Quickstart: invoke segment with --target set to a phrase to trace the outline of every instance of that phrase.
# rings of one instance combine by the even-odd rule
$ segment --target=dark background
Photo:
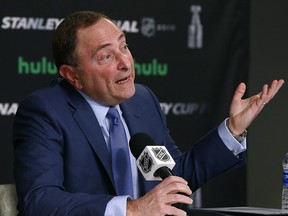
[[[288,15],[287,11],[288,7],[288,1],[284,0],[251,0],[251,41],[250,45],[251,54],[249,78],[249,93],[254,94],[259,91],[263,83],[268,83],[273,79],[283,78],[286,82],[280,91],[270,104],[268,104],[255,122],[250,126],[248,140],[249,144],[248,149],[247,184],[247,201],[250,206],[257,206],[277,208],[281,208],[282,176],[282,159],[288,150],[288,139],[287,141],[288,129],[287,123],[288,117],[288,42]]]
[[[187,148],[196,140],[219,123],[227,116],[230,102],[235,88],[240,81],[245,81],[248,85],[248,96],[259,92],[263,84],[269,82],[273,79],[287,78],[287,26],[288,16],[287,11],[288,1],[282,0],[219,0],[151,1],[68,1],[13,1],[3,0],[0,9],[0,19],[6,16],[33,17],[64,17],[72,11],[82,9],[101,10],[113,18],[121,20],[137,20],[139,26],[141,18],[145,16],[154,18],[157,24],[162,24],[167,27],[176,26],[176,31],[157,31],[153,37],[146,37],[140,34],[126,33],[130,50],[134,53],[135,62],[149,65],[155,58],[160,65],[169,64],[168,76],[152,75],[138,75],[136,81],[146,84],[151,87],[159,98],[160,102],[176,104],[180,103],[186,106],[193,104],[204,107],[203,112],[198,109],[194,114],[181,114],[169,113],[167,117],[172,135],[183,150]],[[194,200],[196,204],[206,207],[223,206],[240,206],[247,205],[279,208],[281,201],[281,186],[282,176],[281,160],[288,148],[286,136],[287,132],[287,83],[272,102],[266,106],[264,111],[248,130],[248,165],[242,168],[222,175],[212,180],[197,193],[202,196]],[[6,30],[0,29],[1,50],[0,55],[0,79],[2,83],[0,87],[0,106],[7,106],[11,110],[29,93],[34,90],[47,85],[55,75],[48,74],[32,75],[17,75],[18,66],[17,60],[20,55],[28,62],[36,62],[45,57],[47,61],[52,62],[49,43],[52,31],[12,30]],[[14,115],[7,113],[0,115],[1,140],[0,145],[0,183],[13,183],[12,123]],[[187,49],[187,29],[191,19],[190,5],[201,5],[201,22],[204,28],[204,47],[200,49]]]

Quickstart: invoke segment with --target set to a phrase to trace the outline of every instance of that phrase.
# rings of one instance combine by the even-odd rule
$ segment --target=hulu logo
[[[166,63],[158,63],[157,59],[151,59],[153,60],[149,63],[137,63],[135,59],[134,61],[134,65],[136,74],[139,76],[167,76],[168,72],[168,64]]]
[[[57,69],[54,63],[49,61],[48,61],[46,57],[42,57],[39,61],[25,61],[23,57],[19,55],[18,60],[18,74],[31,75],[54,75],[57,73]],[[138,63],[134,60],[135,71],[138,76],[167,76],[168,72],[168,64],[166,63],[159,63],[156,59],[152,59],[152,61],[148,63]]]
[[[48,74],[49,75],[53,75],[57,73],[57,69],[54,63],[53,62],[49,62],[46,57],[42,57],[41,60],[34,62],[36,61],[25,61],[23,57],[19,55],[18,60],[18,74],[31,75],[44,75]]]

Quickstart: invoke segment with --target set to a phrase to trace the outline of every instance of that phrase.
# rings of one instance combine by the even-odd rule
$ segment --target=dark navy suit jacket
[[[54,215],[103,215],[107,204],[115,195],[110,158],[101,129],[91,108],[79,92],[64,80],[59,80],[46,88],[29,95],[20,105],[16,115],[14,127],[15,167],[15,179],[19,201],[18,206],[21,215],[37,216]],[[194,148],[184,153],[180,152],[179,148],[170,137],[165,117],[154,94],[145,86],[136,84],[136,92],[134,96],[120,105],[131,136],[139,131],[149,134],[157,144],[164,144],[176,162],[176,166],[173,170],[175,174],[186,179],[193,191],[202,185],[211,178],[227,170],[244,163],[245,159],[235,157],[223,143],[219,136],[216,128],[197,143]],[[160,182],[151,182],[145,181],[139,172],[139,188],[141,197]]]

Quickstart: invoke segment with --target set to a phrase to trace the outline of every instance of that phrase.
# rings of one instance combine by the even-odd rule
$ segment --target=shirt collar
[[[78,91],[85,99],[88,102],[92,109],[100,125],[103,125],[108,111],[110,107],[108,106],[106,106],[98,102],[97,102],[90,97],[88,96],[84,93],[78,90]],[[115,107],[118,111],[120,116],[122,116],[122,112],[119,105],[115,105]]]

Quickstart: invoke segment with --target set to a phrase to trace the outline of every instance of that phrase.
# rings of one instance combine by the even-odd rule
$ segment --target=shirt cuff
[[[116,196],[112,198],[107,204],[104,216],[126,216],[126,212],[127,200],[132,198],[129,197],[131,196]]]
[[[219,125],[218,130],[218,132],[220,137],[228,149],[236,156],[242,152],[243,152],[247,149],[246,142],[246,137],[242,142],[238,142],[231,134],[228,129],[226,125],[226,120],[228,119],[226,119]]]

